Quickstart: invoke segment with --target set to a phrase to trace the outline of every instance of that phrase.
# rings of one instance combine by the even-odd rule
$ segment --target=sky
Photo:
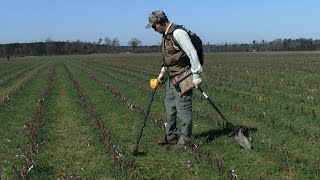
[[[253,40],[260,41],[271,41],[278,38],[285,39],[292,39],[305,38],[320,39],[320,0],[192,0],[160,0],[156,1],[150,0],[0,0],[0,15],[1,19],[0,30],[0,44],[15,43],[43,42],[49,39],[56,41],[73,41],[96,42],[101,38],[107,37],[111,39],[116,38],[120,41],[120,45],[127,45],[129,40],[133,38],[139,39],[143,45],[158,45],[161,40],[161,35],[152,29],[146,29],[145,27],[148,22],[148,17],[151,12],[155,10],[163,10],[166,14],[171,22],[182,25],[196,33],[200,36],[204,43],[216,44],[229,43],[252,43]]]

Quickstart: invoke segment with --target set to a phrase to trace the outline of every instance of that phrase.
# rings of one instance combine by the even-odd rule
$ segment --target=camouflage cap
[[[153,27],[152,26],[153,24],[162,20],[165,18],[167,18],[164,12],[160,10],[155,10],[157,11],[153,11],[149,16],[149,22],[146,27],[147,28]]]

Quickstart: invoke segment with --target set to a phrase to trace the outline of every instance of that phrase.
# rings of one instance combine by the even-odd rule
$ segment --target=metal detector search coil
[[[235,125],[228,121],[218,108],[209,97],[202,89],[200,86],[198,88],[203,95],[213,107],[218,113],[221,117],[227,124],[228,128],[232,127],[232,136],[229,137],[234,137],[238,142],[244,149],[251,149],[252,146],[251,145],[250,141],[243,135],[244,127]]]

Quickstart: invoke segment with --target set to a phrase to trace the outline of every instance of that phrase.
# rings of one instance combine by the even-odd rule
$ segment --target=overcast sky
[[[137,38],[145,45],[159,44],[161,36],[151,29],[145,29],[148,19],[149,14],[154,10],[161,10],[165,11],[170,21],[178,24],[182,24],[199,35],[205,43],[209,42],[214,44],[227,42],[250,43],[254,40],[259,41],[263,40],[270,41],[279,38],[289,38],[293,39],[304,38],[320,39],[320,0],[157,0],[159,1],[151,0],[0,0],[0,15],[1,19],[0,32],[0,44],[12,43],[35,42],[44,41],[48,38],[55,41],[79,41],[95,42],[106,37],[119,39],[121,45],[126,45],[131,38]]]

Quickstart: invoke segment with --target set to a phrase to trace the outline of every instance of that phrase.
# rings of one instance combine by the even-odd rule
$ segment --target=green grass
[[[45,115],[44,124],[40,132],[39,142],[41,142],[40,153],[36,159],[35,168],[31,179],[55,179],[59,178],[66,179],[74,177],[80,177],[86,179],[95,179],[108,178],[112,173],[112,159],[105,151],[104,147],[100,144],[97,131],[94,126],[94,124],[84,110],[80,103],[74,90],[73,84],[66,74],[63,66],[60,63],[57,67],[57,74],[55,78],[52,91],[49,96]]]
[[[76,56],[43,57],[43,60],[49,60],[57,66],[56,75],[45,106],[42,125],[38,136],[39,152],[35,158],[34,167],[31,171],[31,179],[66,179],[70,178],[97,179],[126,179],[132,172],[131,162],[135,161],[136,169],[135,173],[138,179],[230,179],[232,169],[240,179],[320,179],[319,142],[320,138],[319,119],[320,115],[319,96],[320,59],[318,53],[228,53],[206,54],[202,87],[215,102],[224,115],[232,122],[253,128],[250,135],[254,149],[248,150],[241,149],[237,142],[223,134],[219,126],[222,120],[196,89],[193,95],[194,124],[193,131],[193,139],[201,144],[197,149],[183,149],[157,145],[158,139],[164,136],[163,123],[165,116],[162,100],[164,93],[164,85],[160,86],[155,97],[147,123],[139,147],[144,156],[133,157],[131,153],[136,142],[137,135],[144,117],[135,107],[131,108],[129,103],[134,103],[142,109],[146,109],[150,99],[149,79],[157,77],[160,69],[161,54],[107,54]],[[0,134],[4,137],[15,137],[15,143],[4,142],[6,138],[1,139],[6,145],[0,157],[6,159],[0,162],[0,174],[5,177],[13,173],[12,168],[9,173],[10,165],[19,161],[12,156],[25,141],[24,133],[18,132],[19,128],[28,121],[34,112],[35,101],[31,101],[26,97],[34,93],[40,95],[42,84],[36,81],[45,82],[47,75],[42,76],[50,68],[45,68],[30,84],[15,95],[10,105],[1,107],[1,122],[4,117],[11,117],[12,123],[5,122],[0,128]],[[111,134],[113,145],[121,149],[123,156],[124,170],[117,168],[113,155],[112,149],[101,142],[98,128],[81,101],[73,83],[64,69],[64,63],[78,82],[91,107],[102,121],[105,127]],[[14,73],[14,65],[5,63],[5,68],[12,68],[13,71],[6,74]],[[18,85],[20,81],[12,81],[12,86]],[[90,74],[96,78],[100,84],[88,76]],[[32,65],[32,58],[24,62]],[[39,62],[40,58],[35,58],[33,62]],[[0,89],[0,94],[5,91]],[[112,87],[112,93],[108,87]]]
[[[0,129],[0,169],[3,174],[4,178],[14,179],[15,175],[12,165],[18,166],[17,165],[22,157],[21,148],[26,140],[26,127],[27,123],[31,121],[33,117],[36,104],[44,86],[49,70],[49,66],[45,66],[47,67],[40,71],[38,76],[31,81],[21,92],[16,94],[8,103],[0,102],[0,120],[1,124]]]

